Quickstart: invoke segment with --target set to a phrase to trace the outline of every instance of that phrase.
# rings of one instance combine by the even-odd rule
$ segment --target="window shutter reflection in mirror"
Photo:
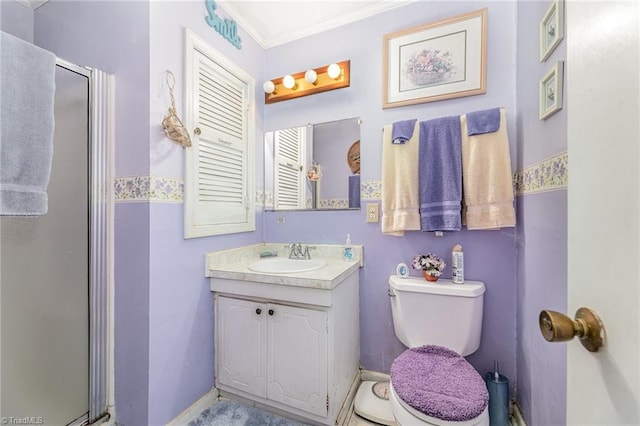
[[[306,152],[306,132],[304,127],[279,130],[275,132],[275,187],[274,208],[283,210],[292,209],[299,209],[305,207],[305,184],[303,168]]]

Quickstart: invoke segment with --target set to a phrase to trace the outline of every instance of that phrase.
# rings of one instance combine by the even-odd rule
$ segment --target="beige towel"
[[[391,143],[392,125],[385,125],[383,130],[382,169],[382,232],[388,235],[403,236],[405,231],[414,230],[420,230],[418,171],[419,149],[419,122],[416,120],[413,136],[403,144],[395,144]]]
[[[513,204],[514,199],[508,136],[506,126],[506,114],[504,108],[500,108],[500,126],[497,132],[468,136],[466,115],[461,115],[462,150],[463,170],[463,192],[464,196],[463,219],[468,229],[493,229],[515,226],[515,210]]]

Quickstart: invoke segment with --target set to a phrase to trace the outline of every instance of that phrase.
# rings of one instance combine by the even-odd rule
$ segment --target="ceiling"
[[[219,0],[215,2],[222,7],[233,20],[265,49],[289,42],[359,20],[389,10],[408,4],[418,0]],[[16,0],[35,10],[48,0]]]
[[[265,49],[321,32],[408,4],[416,0],[296,0],[218,0],[218,4],[224,9],[233,20]]]

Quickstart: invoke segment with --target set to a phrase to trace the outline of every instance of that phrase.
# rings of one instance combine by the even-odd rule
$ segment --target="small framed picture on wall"
[[[545,120],[562,108],[563,104],[563,61],[558,61],[546,75],[540,80],[539,87],[539,120]]]
[[[564,38],[564,30],[563,23],[564,19],[563,14],[563,0],[553,0],[546,12],[539,26],[540,47],[540,62],[545,62],[557,46]]]

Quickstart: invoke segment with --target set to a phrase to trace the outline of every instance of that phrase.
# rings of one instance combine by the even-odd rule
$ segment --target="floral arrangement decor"
[[[442,258],[432,253],[425,254],[419,254],[414,257],[412,261],[412,268],[418,270],[422,270],[425,278],[430,281],[437,281],[438,278],[442,273],[446,265]]]
[[[448,73],[452,73],[453,67],[451,53],[447,50],[442,51],[438,50],[423,49],[416,52],[408,58],[405,69],[406,76],[413,82],[418,85],[431,85],[440,82]]]

